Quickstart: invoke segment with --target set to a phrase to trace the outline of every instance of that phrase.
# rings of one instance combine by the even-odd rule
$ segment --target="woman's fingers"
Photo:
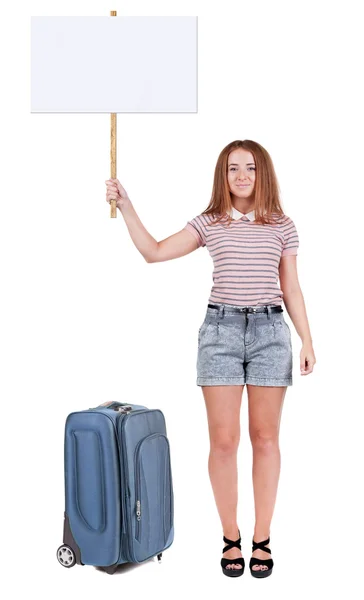
[[[118,188],[116,184],[109,180],[105,182],[107,187],[107,191],[110,192],[117,192],[118,190]]]
[[[129,199],[126,191],[117,179],[110,179],[105,181],[107,189],[106,194],[106,201],[110,203],[111,200],[114,199],[117,201],[117,207],[123,206]]]
[[[110,202],[112,200],[117,200],[118,202],[119,198],[116,194],[107,194],[106,200],[108,201],[106,202]]]
[[[106,180],[105,183],[107,187],[106,196],[106,200],[109,204],[110,203],[112,199],[118,199],[119,195],[118,193],[118,189],[116,183],[114,183],[114,180],[109,179],[111,180]]]
[[[115,179],[110,179],[109,181],[111,185],[115,185],[121,195],[126,195],[126,191],[125,189],[117,178]]]

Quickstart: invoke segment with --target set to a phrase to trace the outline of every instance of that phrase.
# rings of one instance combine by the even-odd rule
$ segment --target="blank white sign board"
[[[31,112],[106,112],[110,113],[133,112],[197,112],[197,17],[183,16],[155,16],[49,17],[31,17]]]

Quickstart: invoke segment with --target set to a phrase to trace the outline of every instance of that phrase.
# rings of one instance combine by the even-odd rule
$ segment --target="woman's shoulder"
[[[272,213],[271,216],[274,221],[278,224],[282,224],[283,225],[287,224],[291,222],[291,220],[289,216],[283,213]]]
[[[199,223],[201,225],[209,225],[221,217],[221,215],[219,214],[210,214],[202,213],[193,218],[192,221]]]

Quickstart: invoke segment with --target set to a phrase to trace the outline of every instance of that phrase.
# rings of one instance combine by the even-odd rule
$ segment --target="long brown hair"
[[[280,194],[278,182],[271,157],[264,147],[257,143],[251,140],[235,140],[227,145],[221,152],[218,158],[215,169],[212,196],[207,209],[201,214],[217,216],[217,219],[210,224],[216,224],[225,218],[230,225],[232,219],[228,213],[232,209],[231,194],[229,187],[227,175],[228,167],[228,156],[233,150],[241,148],[250,151],[254,157],[256,169],[256,175],[253,196],[255,200],[255,221],[260,224],[267,224],[272,222],[272,214],[284,215],[280,200]]]

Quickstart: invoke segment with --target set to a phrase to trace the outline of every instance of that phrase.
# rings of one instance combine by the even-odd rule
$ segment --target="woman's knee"
[[[210,438],[210,448],[211,452],[221,455],[229,455],[234,454],[237,452],[239,444],[240,434],[222,430],[218,430],[220,431],[213,432]]]
[[[269,452],[277,448],[279,444],[278,431],[273,429],[261,430],[263,429],[258,429],[250,432],[250,439],[252,444],[253,450],[264,452]]]

